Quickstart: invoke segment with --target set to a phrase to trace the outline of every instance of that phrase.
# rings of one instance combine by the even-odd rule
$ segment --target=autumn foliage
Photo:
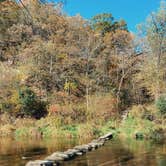
[[[165,89],[165,68],[164,70],[165,60],[164,43],[156,48],[156,44],[152,37],[155,29],[149,29],[148,34],[149,46],[151,51],[144,51],[140,44],[136,44],[134,35],[128,31],[127,24],[124,20],[118,20],[109,13],[98,14],[88,21],[84,19],[79,15],[71,17],[64,14],[62,9],[57,5],[48,3],[44,4],[34,1],[34,3],[27,2],[24,7],[18,3],[3,1],[0,5],[0,106],[0,113],[8,112],[14,116],[19,116],[24,117],[29,116],[37,118],[44,117],[49,111],[49,115],[58,113],[62,114],[71,113],[74,120],[76,116],[91,116],[92,104],[96,110],[91,118],[102,116],[105,118],[110,117],[116,112],[120,113],[120,111],[135,103],[148,102],[152,100],[158,95],[160,95],[159,86],[162,86],[163,92]],[[152,64],[148,57],[151,53],[156,51],[160,48],[161,50],[158,64],[156,69],[156,59],[158,54],[156,52]],[[69,112],[62,108],[66,106],[72,107],[70,105],[84,105],[78,113],[73,106]],[[94,104],[93,100],[95,96],[104,98]],[[158,23],[162,16],[162,12],[154,20]],[[141,54],[136,50],[139,46]],[[161,42],[166,42],[164,37]],[[150,23],[153,24],[153,18]],[[153,75],[155,79],[153,82]],[[141,74],[145,72],[145,75]],[[109,93],[110,99],[108,98]]]

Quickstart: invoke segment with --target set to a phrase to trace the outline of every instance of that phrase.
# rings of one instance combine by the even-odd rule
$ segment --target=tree
[[[165,48],[166,42],[166,3],[165,1],[161,1],[161,5],[159,10],[155,13],[153,13],[147,18],[146,22],[142,27],[142,31],[145,36],[143,37],[146,38],[148,49],[146,54],[148,55],[144,63],[144,68],[142,68],[142,72],[147,73],[143,75],[141,75],[143,80],[144,80],[145,85],[155,97],[156,101],[165,90],[165,87],[162,85],[164,85],[166,80],[164,76],[166,71],[165,70],[166,60],[165,62],[166,54]]]
[[[67,16],[53,5],[47,3],[44,5],[35,0],[32,4],[30,0],[25,4],[26,9],[17,4],[19,13],[16,18],[19,20],[15,22],[15,18],[11,18],[12,23],[6,23],[7,25],[4,36],[8,39],[2,45],[2,56],[1,61],[9,67],[25,75],[23,79],[19,79],[18,84],[21,88],[28,87],[29,90],[22,89],[24,95],[20,97],[22,101],[21,103],[24,107],[23,112],[33,114],[33,109],[29,107],[25,100],[33,105],[38,100],[64,104],[64,103],[81,102],[86,102],[86,107],[89,111],[90,100],[91,96],[95,94],[108,93],[118,91],[118,87],[122,73],[124,75],[129,65],[124,66],[127,61],[127,53],[124,57],[123,64],[123,68],[121,67],[122,61],[122,52],[127,52],[130,34],[126,29],[127,27],[125,21],[120,20],[118,21],[114,20],[111,14],[102,14],[95,17],[93,21],[94,29],[92,29],[93,25],[79,15],[72,17]],[[124,80],[129,79],[127,72],[120,85],[119,91],[122,91],[123,87],[127,84]],[[13,91],[14,95],[10,95],[11,100],[16,99],[19,104],[20,100],[16,91]],[[30,17],[25,17],[25,10],[27,9],[30,14]],[[4,91],[8,92],[6,87]],[[124,74],[121,69],[125,70]],[[117,51],[115,57],[115,49]]]
[[[98,32],[102,34],[103,35],[109,32],[114,31],[118,29],[125,30],[127,31],[127,25],[125,21],[124,20],[116,21],[112,15],[111,13],[101,13],[103,14],[98,14],[91,19],[91,25],[92,29],[93,29]]]
[[[101,34],[105,34],[105,33],[110,31],[112,30],[114,18],[113,18],[112,14],[108,13],[102,13],[104,14],[99,14],[95,16],[91,19],[91,24],[93,29],[96,31],[100,32]]]
[[[107,45],[110,45],[112,50],[113,50],[112,55],[116,61],[116,66],[114,70],[114,76],[115,76],[114,80],[115,80],[114,84],[116,88],[116,93],[118,103],[121,99],[121,103],[124,98],[123,96],[122,89],[125,90],[126,83],[127,84],[129,84],[132,72],[134,69],[136,58],[134,54],[132,43],[133,39],[133,36],[128,32],[124,30],[119,30],[119,29],[114,32],[108,33],[107,33],[104,39],[105,39],[105,43],[107,43]],[[127,101],[127,97],[125,96],[126,97],[126,101]]]

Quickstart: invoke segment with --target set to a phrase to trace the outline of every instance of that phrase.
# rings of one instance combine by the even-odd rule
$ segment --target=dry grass
[[[14,133],[16,129],[13,125],[7,124],[0,127],[0,136],[10,136]]]

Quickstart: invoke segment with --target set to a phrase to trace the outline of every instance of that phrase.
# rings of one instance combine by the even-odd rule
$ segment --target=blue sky
[[[133,32],[136,32],[136,25],[144,21],[149,14],[153,11],[155,11],[159,8],[160,0],[66,0],[67,2],[64,8],[65,12],[70,15],[72,16],[79,13],[82,16],[87,19],[88,19],[97,14],[98,13],[108,12],[113,14],[114,17],[118,19],[122,18],[125,19],[128,25],[129,30]]]

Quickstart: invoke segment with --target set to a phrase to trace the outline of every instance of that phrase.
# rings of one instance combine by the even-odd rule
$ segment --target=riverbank
[[[109,130],[115,133],[110,136],[117,136],[117,137],[130,140],[132,138],[142,140],[147,140],[145,139],[156,141],[161,141],[165,139],[166,138],[165,117],[161,114],[159,110],[156,109],[155,105],[151,104],[149,105],[141,105],[133,106],[126,114],[117,125],[113,127],[113,122],[109,121],[104,127]],[[60,159],[61,162],[61,159],[66,160],[64,159],[66,156],[67,160],[70,160],[69,154],[71,153],[75,153],[76,147],[74,147],[74,149],[63,152],[57,152],[48,157],[43,160],[38,161],[30,162],[26,165],[37,164],[53,164],[55,160],[58,165]],[[86,148],[86,151],[90,151],[92,148],[91,149],[91,144],[87,144],[85,145],[79,146],[81,150]],[[101,136],[98,140],[97,138],[97,143],[101,144],[100,140]],[[75,155],[73,156],[78,156],[77,154],[73,154]],[[102,146],[104,143],[106,142],[102,142]],[[100,130],[103,131],[103,128]],[[105,136],[105,140],[107,139]],[[90,142],[93,143],[94,141]]]
[[[57,139],[77,140],[81,139],[82,141],[71,146],[68,148],[72,148],[76,145],[86,144],[92,140],[101,136],[109,132],[113,133],[114,140],[128,140],[129,142],[132,140],[137,140],[154,142],[163,141],[166,137],[166,132],[165,128],[166,124],[165,118],[155,106],[153,103],[148,105],[139,105],[131,107],[126,113],[126,115],[121,118],[115,117],[104,122],[103,120],[96,119],[83,123],[63,124],[59,117],[52,116],[48,116],[39,120],[29,119],[18,119],[12,124],[7,124],[6,126],[11,126],[10,131],[11,132],[2,132],[2,127],[6,131],[5,124],[4,126],[0,126],[1,136],[5,137],[14,137],[14,139],[21,141],[22,139],[39,141],[42,140],[47,140],[50,142]],[[51,151],[46,153],[49,155],[54,152],[53,148]],[[41,155],[33,159],[42,159]],[[23,162],[30,160],[30,159],[26,158]],[[27,155],[24,156],[27,157]]]
[[[104,134],[110,131],[114,131],[118,124],[117,120],[110,120],[106,122],[101,122],[97,123],[94,121],[90,121],[86,123],[82,123],[78,124],[79,123],[65,125],[61,124],[59,124],[58,119],[52,117],[48,117],[37,121],[30,119],[18,120],[16,124],[7,124],[3,126],[0,127],[0,136],[6,137],[23,138],[49,138],[64,137],[71,138],[75,137],[82,138],[91,138],[99,136]]]
[[[63,137],[70,138],[85,138],[83,139],[91,138],[95,138],[107,133],[111,132],[115,135],[121,137],[141,139],[162,139],[166,138],[166,122],[165,118],[156,107],[153,103],[148,105],[136,105],[130,108],[127,112],[125,116],[122,116],[115,114],[106,119],[102,117],[102,114],[100,115],[101,117],[96,116],[96,112],[94,112],[91,118],[87,119],[89,115],[83,116],[86,117],[86,120],[78,122],[78,120],[71,120],[70,115],[65,118],[61,115],[54,115],[48,116],[39,120],[34,119],[30,118],[22,119],[17,119],[12,122],[10,117],[6,114],[2,115],[1,119],[5,120],[6,123],[0,126],[0,136],[6,137],[21,138],[28,138],[39,139]],[[77,118],[81,119],[82,114]]]
[[[129,111],[126,117],[121,121],[118,130],[117,128],[117,133],[119,133],[119,136],[129,138],[144,139],[161,140],[165,138],[166,138],[166,120],[164,115],[157,109],[155,104],[148,104],[146,105],[141,105],[133,106]]]
[[[117,112],[116,107],[115,98],[110,95],[98,96],[91,96],[90,104],[87,110],[86,103],[82,103],[74,104],[73,103],[64,105],[53,104],[49,106],[48,111],[48,115],[40,119],[28,118],[20,118],[12,116],[6,113],[0,115],[0,136],[10,136],[16,138],[54,138],[63,136],[71,138],[72,137],[79,137],[83,138],[99,136],[108,132],[112,129],[118,128],[119,119],[118,110]]]

